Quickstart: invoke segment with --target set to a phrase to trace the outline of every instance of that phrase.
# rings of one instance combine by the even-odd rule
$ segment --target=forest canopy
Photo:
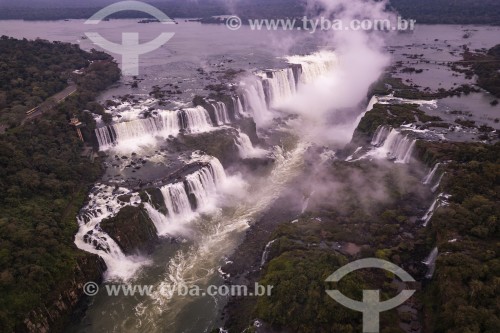
[[[65,72],[84,67],[84,74],[76,80],[77,92],[55,107],[36,119],[19,126],[12,125],[4,134],[0,134],[0,223],[0,332],[11,332],[23,322],[29,312],[43,305],[52,304],[66,282],[71,281],[79,259],[86,255],[75,247],[73,240],[78,227],[76,216],[83,203],[90,186],[101,175],[101,167],[98,160],[91,162],[89,158],[82,155],[82,143],[69,123],[71,117],[76,114],[84,124],[82,130],[87,138],[95,125],[92,115],[85,109],[97,109],[94,100],[97,94],[120,78],[120,70],[110,56],[97,52],[86,52],[73,45],[43,41],[16,40],[4,37],[0,41],[0,61],[9,69],[1,72],[1,86],[6,96],[2,115],[11,114],[17,106],[24,108],[45,98],[65,86]],[[12,82],[18,82],[13,89],[8,89]]]

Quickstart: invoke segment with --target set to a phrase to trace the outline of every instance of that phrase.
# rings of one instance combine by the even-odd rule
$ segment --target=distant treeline
[[[500,25],[500,2],[496,0],[456,0],[452,1],[444,0],[392,0],[389,5],[404,17],[414,19],[419,23],[436,24],[483,24]],[[295,17],[305,15],[306,9],[303,0],[246,0],[235,2],[229,6],[227,1],[219,0],[207,0],[194,2],[175,0],[158,3],[150,2],[172,18],[201,18],[219,15],[237,14],[245,18],[264,18]],[[44,8],[23,7],[11,5],[0,8],[0,19],[50,20],[71,19],[87,19],[100,9],[93,3],[82,8],[70,7],[64,4],[56,8],[52,6]],[[122,12],[111,16],[115,18],[143,18],[146,14],[138,12]]]
[[[4,8],[0,7],[0,19],[48,20],[77,19],[87,19],[105,6],[100,7],[93,5],[86,5],[83,1],[79,7],[70,7],[65,4],[55,8],[53,7],[40,8],[5,6]],[[153,4],[171,18],[179,18],[208,17],[216,15],[221,15],[229,13],[225,7],[220,1],[206,0],[197,2],[179,1],[176,0],[164,3]],[[120,19],[133,18],[149,18],[148,14],[136,11],[124,11],[113,15],[108,18]]]

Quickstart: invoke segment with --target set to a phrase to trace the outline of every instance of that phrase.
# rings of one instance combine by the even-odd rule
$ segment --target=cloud
[[[334,51],[338,58],[338,65],[314,83],[303,87],[297,95],[284,106],[291,112],[300,114],[308,123],[301,123],[299,129],[306,132],[312,139],[317,140],[338,143],[347,143],[350,139],[354,129],[352,123],[364,106],[359,105],[366,99],[370,85],[381,76],[386,66],[390,65],[390,55],[384,51],[386,32],[368,31],[359,30],[341,31],[316,31],[317,38],[321,40],[322,49]],[[353,20],[363,20],[388,19],[394,21],[393,14],[385,10],[386,2],[380,2],[361,0],[307,0],[308,13],[314,13],[317,20],[322,18],[340,20],[344,27],[349,26]],[[352,109],[351,118],[345,121],[344,109]]]

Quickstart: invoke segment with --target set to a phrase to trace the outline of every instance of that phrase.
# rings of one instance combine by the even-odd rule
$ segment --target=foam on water
[[[96,184],[89,196],[89,201],[86,206],[82,208],[80,214],[77,218],[79,225],[79,230],[75,237],[75,243],[77,247],[85,251],[98,255],[105,261],[107,268],[105,275],[105,279],[110,280],[120,279],[125,281],[133,278],[141,267],[149,263],[147,259],[137,256],[126,256],[116,242],[100,228],[100,224],[104,219],[115,216],[124,206],[139,206],[141,200],[137,193],[132,193],[129,189],[121,188],[116,189],[113,187],[101,184]],[[123,195],[131,195],[129,202],[123,202],[117,198]]]
[[[169,261],[164,277],[158,284],[156,289],[161,290],[161,286],[198,285],[204,285],[216,274],[219,260],[236,247],[235,234],[242,234],[254,219],[277,199],[284,188],[293,178],[301,168],[303,164],[303,155],[307,147],[305,144],[301,144],[293,151],[287,154],[279,147],[274,148],[275,166],[264,186],[257,186],[244,195],[237,205],[228,210],[216,210],[208,216],[193,221],[199,228],[204,230],[202,238],[186,251],[179,252]],[[167,317],[173,320],[192,299],[188,297],[166,297],[160,291],[151,295],[150,299],[143,301],[139,308],[147,308],[149,311],[138,311],[137,313],[140,329],[146,329],[157,330],[153,323],[157,322],[157,316]]]

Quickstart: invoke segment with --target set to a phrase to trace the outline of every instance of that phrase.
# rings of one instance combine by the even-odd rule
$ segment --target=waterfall
[[[200,106],[193,108],[186,108],[181,111],[182,115],[181,117],[182,121],[183,129],[184,129],[191,133],[197,133],[201,132],[208,131],[213,127],[210,118],[208,111]]]
[[[244,109],[241,100],[241,98],[237,97],[232,97],[234,109],[234,115],[237,120],[241,115],[245,114],[244,113]]]
[[[365,154],[362,158],[366,157],[387,158],[396,162],[394,163],[402,163],[406,164],[410,162],[414,148],[416,144],[416,140],[405,135],[394,129],[390,131],[385,140],[382,139],[385,135],[385,130],[379,128],[375,136],[372,141],[373,144],[379,145],[380,146]]]
[[[428,279],[431,279],[434,274],[436,265],[435,266],[436,262],[439,252],[437,247],[435,247],[431,252],[427,258],[422,262],[424,265],[428,266],[428,270],[425,277]]]
[[[367,106],[366,111],[365,113],[370,111],[373,110],[374,106],[379,102],[379,97],[377,95],[373,95],[370,100]]]
[[[110,148],[114,144],[129,140],[139,141],[147,137],[151,137],[160,136],[165,138],[171,135],[176,136],[180,130],[179,112],[165,110],[148,118],[138,119],[126,122],[116,123],[112,125],[96,129],[95,131],[99,144],[100,149],[103,150]]]
[[[167,212],[163,214],[153,207],[151,203],[145,203],[145,207],[151,219],[155,225],[160,235],[171,233],[173,229],[179,228],[179,224],[187,222],[193,219],[197,213],[210,207],[216,193],[217,189],[226,179],[226,175],[222,165],[217,158],[211,158],[205,166],[193,173],[185,177],[184,181],[166,185],[160,188],[161,192]]]
[[[268,94],[270,102],[271,107],[279,106],[280,102],[282,102],[296,93],[296,83],[294,75],[292,68],[285,68],[287,69],[278,70],[271,72],[267,72],[264,77],[263,80],[268,83]]]
[[[392,137],[390,133],[383,147],[387,148],[388,154],[389,159],[394,159],[396,163],[409,163],[416,143],[416,140],[410,138],[394,130],[392,131]]]
[[[79,226],[79,230],[75,237],[75,243],[77,247],[85,251],[98,255],[105,261],[107,268],[106,277],[110,279],[114,279],[118,278],[126,280],[132,277],[141,266],[148,262],[144,259],[136,256],[126,256],[116,242],[100,228],[100,224],[103,220],[116,215],[124,206],[138,206],[141,201],[139,196],[124,188],[115,189],[114,187],[98,184],[92,190],[87,205],[83,207],[77,219]],[[129,202],[120,201],[118,197],[127,194],[132,195]]]
[[[297,66],[257,74],[267,83],[265,87],[269,88],[266,91],[271,106],[278,104],[296,93],[299,85],[299,83],[304,84],[312,83],[320,77],[329,73],[337,65],[337,58],[333,52],[328,52],[324,51],[304,56],[294,56],[286,57],[285,60],[292,65],[299,65],[300,70],[297,70]]]
[[[256,122],[260,124],[268,121],[271,117],[268,107],[262,81],[260,78],[255,77],[247,80],[242,84],[243,89],[243,93],[245,104],[245,109],[252,114]]]
[[[187,219],[191,217],[192,209],[187,192],[185,186],[183,182],[179,183],[176,183],[163,186],[160,190],[164,199],[164,202],[168,212],[169,217],[173,219],[178,219],[182,220]]]
[[[265,247],[264,251],[262,255],[261,262],[261,266],[262,268],[265,264],[267,262],[271,246],[277,241],[276,239],[271,241],[265,246]]]
[[[436,164],[430,171],[424,179],[423,182],[424,185],[427,185],[431,183],[434,178],[435,175],[437,171],[441,164],[440,163],[436,163]]]
[[[439,195],[433,202],[430,207],[426,213],[421,219],[424,222],[423,225],[425,227],[427,226],[433,216],[435,211],[439,206]]]
[[[390,127],[381,125],[377,129],[372,139],[371,144],[372,146],[379,147],[383,145],[388,137],[389,133],[390,133],[391,129]]]
[[[355,121],[352,126],[353,132],[358,126],[361,122],[361,121],[366,114],[368,112],[372,110],[374,106],[374,105],[378,103],[378,97],[375,95],[373,95],[370,100],[365,111],[360,114]]]
[[[446,173],[442,173],[436,184],[432,187],[431,191],[434,193],[437,191],[445,174]]]
[[[131,140],[135,142],[140,142],[144,139],[158,137],[166,138],[170,136],[177,136],[182,128],[190,133],[195,133],[208,131],[213,127],[207,110],[200,106],[193,108],[187,108],[181,111],[174,111],[162,110],[150,117],[124,122],[116,123],[112,125],[96,129],[95,132],[101,150],[105,150],[116,144]]]
[[[193,195],[196,200],[195,205],[196,209],[202,209],[206,207],[210,204],[211,196],[216,193],[217,185],[223,180],[219,178],[225,177],[225,175],[220,177],[219,176],[214,169],[210,165],[210,167],[203,168],[193,174],[187,176],[186,180],[188,188],[188,192]]]
[[[215,111],[215,115],[216,121],[218,126],[222,126],[222,125],[231,123],[226,105],[222,102],[216,102],[212,104],[212,105]]]
[[[163,214],[153,207],[151,203],[147,202],[143,204],[149,217],[155,226],[158,233],[158,235],[163,235],[167,234],[170,229],[171,228],[167,228],[173,224],[169,223],[167,216]]]
[[[317,78],[326,74],[333,70],[338,64],[338,59],[334,52],[328,51],[321,51],[309,55],[303,56],[290,56],[285,59],[291,64],[295,64],[300,65],[302,70],[300,76],[299,82],[302,84],[307,84],[312,82],[316,80]]]
[[[313,193],[312,192],[309,196],[305,197],[303,203],[302,207],[301,214],[304,214],[306,211],[309,205],[310,199],[310,198]]]
[[[239,132],[239,136],[238,137],[235,141],[236,146],[237,146],[239,151],[240,157],[244,159],[255,158],[260,158],[264,157],[267,153],[267,151],[263,149],[255,147],[253,145],[248,135],[242,132]]]
[[[359,152],[364,148],[361,146],[359,147],[357,147],[355,151],[354,151],[352,155],[348,156],[345,161],[349,162],[352,161],[353,161],[354,157]]]
[[[99,146],[102,149],[106,149],[112,146],[114,143],[116,139],[116,135],[112,126],[105,126],[105,127],[97,128],[95,131]]]
[[[139,138],[153,134],[162,134],[163,136],[176,135],[180,129],[177,115],[175,112],[167,111],[159,114],[158,116],[126,122],[118,123],[113,125],[113,129],[116,134],[115,140],[118,141],[134,138]]]
[[[314,54],[303,56],[293,56],[284,58],[291,65],[288,68],[270,71],[258,72],[253,76],[245,79],[240,85],[241,94],[244,100],[243,105],[239,99],[234,103],[240,103],[235,109],[240,114],[244,114],[243,109],[252,115],[258,124],[264,124],[272,118],[271,108],[277,108],[284,102],[292,96],[295,95],[301,84],[308,84],[313,82],[320,77],[329,73],[337,65],[337,58],[333,52],[323,51]]]
[[[426,213],[421,219],[424,223],[423,226],[426,227],[437,209],[442,206],[446,206],[450,203],[447,200],[451,197],[450,195],[442,193],[440,193],[436,198]]]

